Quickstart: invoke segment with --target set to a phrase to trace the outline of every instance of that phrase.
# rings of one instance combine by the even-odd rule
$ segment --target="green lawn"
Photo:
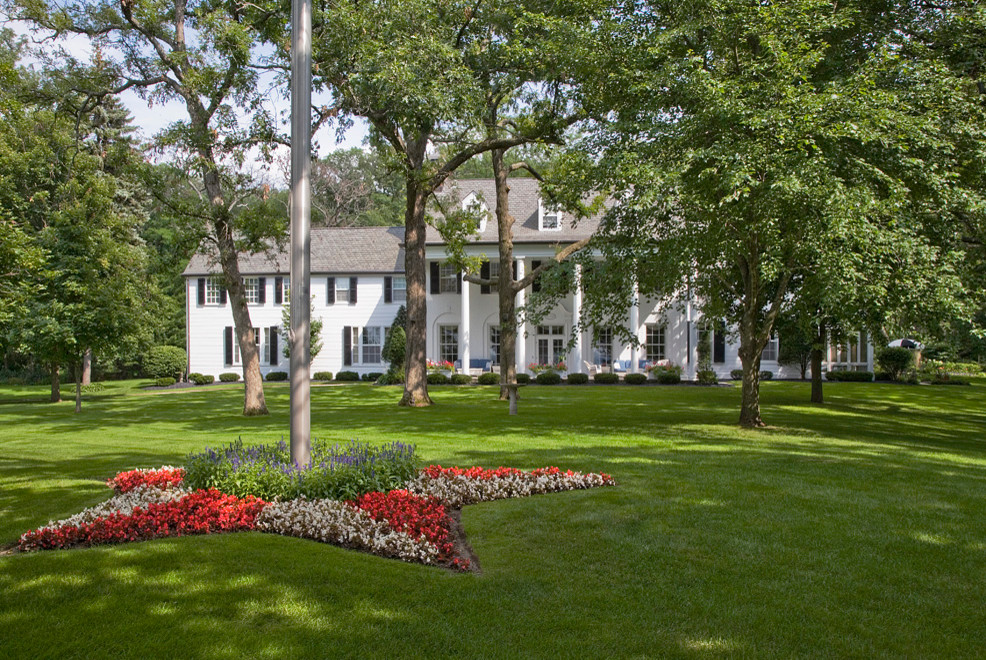
[[[256,533],[170,539],[123,546],[0,556],[0,657],[348,657],[850,656],[973,657],[986,652],[986,384],[955,388],[826,383],[826,406],[809,406],[807,384],[770,382],[763,385],[763,414],[772,429],[756,432],[737,429],[739,388],[647,387],[529,387],[522,390],[521,415],[510,418],[491,388],[433,388],[437,406],[423,410],[398,409],[399,389],[359,385],[315,387],[312,428],[318,438],[413,441],[426,462],[533,468],[546,465],[614,474],[620,486],[466,507],[463,520],[483,573],[461,574],[351,552],[313,542]],[[24,531],[109,497],[102,480],[122,469],[180,463],[187,452],[237,439],[267,443],[287,433],[287,388],[268,385],[269,419],[242,418],[239,386],[147,394],[128,382],[86,400],[83,415],[72,414],[73,403],[44,404],[44,388],[0,388],[0,545],[12,542]]]

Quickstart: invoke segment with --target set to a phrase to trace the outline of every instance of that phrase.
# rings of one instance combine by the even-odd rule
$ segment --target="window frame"
[[[406,276],[395,276],[392,277],[391,294],[392,295],[391,299],[393,303],[402,303],[406,302]],[[397,286],[399,281],[402,286]]]
[[[383,363],[382,352],[384,337],[383,326],[365,326],[360,328],[359,347],[359,364],[377,365]],[[376,360],[369,360],[366,354],[370,351],[375,351]],[[376,334],[376,343],[369,343],[370,334]]]
[[[259,304],[260,298],[260,278],[251,276],[249,277],[243,277],[242,280],[244,288],[244,299],[247,304]]]
[[[645,359],[649,362],[657,362],[667,359],[667,323],[653,323],[646,325],[644,348],[645,348]]]
[[[439,263],[439,294],[454,293],[458,293],[458,271],[453,265],[446,262]]]
[[[349,296],[351,284],[351,277],[335,277],[335,291],[334,304],[346,303],[347,305],[350,301]]]
[[[438,347],[439,361],[447,361],[454,364],[459,358],[459,328],[458,324],[451,324],[447,325],[439,325],[438,340]],[[448,341],[448,337],[451,337],[451,341]]]
[[[221,305],[221,291],[222,287],[221,278],[213,276],[206,278],[205,301],[205,305]]]

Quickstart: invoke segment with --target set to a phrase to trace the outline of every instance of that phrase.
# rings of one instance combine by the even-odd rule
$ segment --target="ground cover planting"
[[[358,383],[312,390],[312,430],[325,443],[413,444],[421,466],[514,466],[526,472],[544,465],[615,475],[620,486],[481,502],[462,507],[460,524],[481,563],[482,573],[448,571],[281,533],[256,531],[193,535],[62,551],[22,552],[0,557],[0,645],[6,657],[467,657],[721,657],[977,657],[986,646],[986,445],[986,385],[977,378],[970,387],[948,388],[872,383],[825,383],[825,406],[811,406],[809,384],[771,381],[763,386],[764,432],[737,429],[739,388],[525,388],[517,417],[484,388],[435,388],[433,409],[398,409],[399,390]],[[242,438],[244,446],[268,444],[288,429],[288,387],[266,385],[270,418],[243,418],[239,386],[145,392],[132,380],[87,396],[82,415],[74,415],[72,403],[49,405],[45,387],[0,387],[0,546],[15,545],[23,533],[118,497],[107,488],[106,477],[139,466],[183,466],[188,455]],[[334,516],[332,508],[301,505],[283,516]],[[338,516],[366,514],[347,505]],[[254,519],[258,527],[273,508]]]

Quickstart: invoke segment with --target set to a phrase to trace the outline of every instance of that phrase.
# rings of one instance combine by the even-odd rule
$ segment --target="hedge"
[[[589,375],[582,373],[573,373],[567,375],[567,383],[570,385],[578,385],[587,384],[589,380]]]
[[[632,385],[641,385],[647,382],[648,378],[647,374],[637,373],[629,373],[624,378],[624,383]]]
[[[188,380],[193,383],[197,385],[205,385],[212,384],[215,380],[214,376],[210,375],[206,375],[199,373],[189,373],[188,376]]]
[[[449,379],[444,374],[440,373],[428,373],[427,380],[428,384],[435,385],[442,385],[449,384]]]
[[[271,382],[276,382],[285,381],[289,378],[287,372],[279,371],[273,371],[266,374],[265,380]]]
[[[871,382],[874,378],[873,372],[865,371],[833,370],[826,373],[826,379],[831,381],[844,382]]]
[[[516,381],[518,385],[525,385],[531,383],[531,377],[529,374],[519,373],[516,376]]]
[[[556,385],[561,383],[562,379],[561,375],[553,371],[547,371],[539,374],[535,377],[535,382],[540,385]]]
[[[238,382],[240,377],[239,373],[228,372],[220,374],[219,379],[222,382]]]
[[[619,375],[614,373],[602,372],[594,375],[593,378],[594,382],[601,384],[614,384],[619,382]]]
[[[489,372],[479,375],[477,380],[478,384],[483,385],[498,385],[500,381],[500,375],[496,373]]]
[[[323,371],[313,373],[312,379],[316,381],[330,381],[334,378],[332,372]]]
[[[167,376],[165,377],[160,377],[155,380],[155,385],[159,387],[168,387],[173,385],[177,382],[173,377]]]
[[[465,374],[460,374],[458,373],[451,376],[451,384],[456,385],[460,385],[471,384],[473,381],[472,376]]]
[[[359,381],[360,377],[358,373],[354,371],[341,371],[335,374],[335,381],[345,381],[350,382]]]

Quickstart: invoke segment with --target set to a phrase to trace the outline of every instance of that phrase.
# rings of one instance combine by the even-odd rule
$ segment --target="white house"
[[[323,350],[312,362],[312,372],[350,370],[365,374],[387,370],[380,354],[384,339],[405,296],[403,227],[312,228],[311,289],[314,299],[314,318],[322,317]],[[564,299],[538,325],[522,324],[517,347],[518,372],[524,372],[530,363],[566,362],[569,372],[584,372],[591,368],[639,371],[645,363],[666,359],[683,367],[685,378],[693,378],[697,367],[698,311],[660,306],[643,296],[628,312],[625,322],[642,346],[627,346],[611,327],[579,332],[571,351],[566,350],[580,314],[581,294],[578,290]],[[428,358],[449,361],[473,372],[499,365],[498,303],[495,290],[463,281],[460,272],[445,264],[446,250],[437,231],[429,228],[425,247],[428,264]],[[232,315],[218,278],[219,266],[204,254],[197,254],[186,267],[188,370],[212,375],[239,370],[239,351],[234,340]],[[521,277],[564,246],[588,236],[599,226],[599,216],[580,221],[574,228],[564,214],[545,207],[535,179],[511,179],[511,210],[517,220],[513,231],[516,276]],[[245,280],[251,318],[257,332],[263,372],[288,370],[278,333],[288,288],[288,256],[284,252],[272,258],[262,255],[241,255],[240,268]],[[496,223],[490,216],[467,247],[467,255],[484,257],[482,276],[495,275],[499,270]],[[825,368],[873,369],[873,353],[864,335],[859,341],[830,349]],[[724,333],[712,332],[712,363],[720,378],[741,367],[736,343]],[[489,210],[484,200],[495,199],[492,179],[459,181],[454,192],[462,206]],[[777,340],[765,349],[761,368],[781,377],[798,377],[797,369],[777,365]],[[518,306],[522,306],[529,291],[518,293]]]

